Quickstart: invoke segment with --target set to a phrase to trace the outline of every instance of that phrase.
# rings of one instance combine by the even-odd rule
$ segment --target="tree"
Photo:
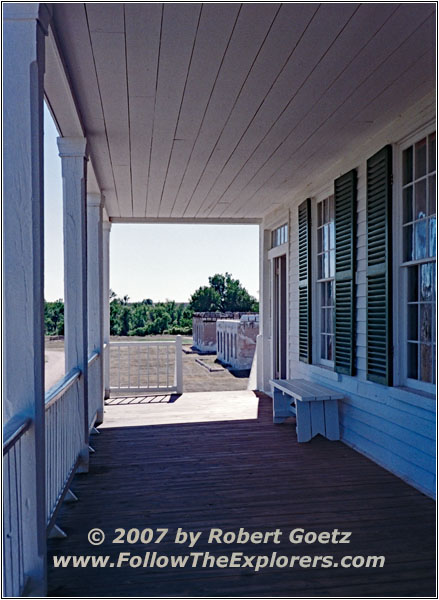
[[[227,271],[226,274],[216,274],[209,278],[209,286],[203,286],[197,289],[191,297],[189,305],[192,310],[198,312],[208,312],[212,311],[231,312],[258,312],[258,304],[255,298],[251,296],[238,279],[234,279]]]

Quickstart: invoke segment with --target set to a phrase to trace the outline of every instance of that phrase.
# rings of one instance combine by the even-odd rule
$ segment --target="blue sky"
[[[207,284],[209,275],[228,272],[240,280],[252,295],[259,297],[258,225],[188,225],[114,224],[112,228],[110,239],[110,287],[120,296],[128,295],[133,301],[150,298],[154,301],[173,299],[177,301],[187,301],[194,290],[201,285]],[[49,112],[45,108],[45,298],[50,301],[63,297],[63,255],[61,166],[56,142],[57,132]]]

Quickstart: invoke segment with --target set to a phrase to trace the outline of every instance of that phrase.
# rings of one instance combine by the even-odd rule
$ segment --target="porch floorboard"
[[[331,442],[319,436],[306,444],[297,444],[294,418],[279,426],[272,425],[271,398],[249,392],[217,392],[160,399],[160,402],[136,401],[107,406],[105,424],[91,441],[96,453],[91,456],[90,473],[76,476],[72,488],[80,502],[62,506],[58,523],[69,536],[64,540],[49,540],[49,596],[97,597],[110,596],[236,596],[240,597],[295,596],[435,596],[435,503],[385,470],[340,442]],[[200,566],[181,568],[53,568],[53,555],[110,555],[115,562],[120,551],[142,556],[148,551],[156,551],[160,555],[184,555],[192,551],[223,555],[236,551],[249,555],[307,555],[311,556],[384,555],[387,560],[383,568],[368,569],[364,568],[266,568],[256,573],[247,568],[208,569]],[[283,530],[279,544],[207,544],[208,531],[214,527],[228,530],[268,531]],[[118,528],[170,528],[167,537],[158,545],[113,544],[114,530]],[[294,528],[316,531],[352,531],[351,544],[291,544],[287,537]],[[195,548],[172,544],[178,527],[203,532]],[[106,541],[100,546],[91,546],[87,540],[88,530],[98,527],[106,533]]]

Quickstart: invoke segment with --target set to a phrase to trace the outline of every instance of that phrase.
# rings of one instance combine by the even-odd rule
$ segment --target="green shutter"
[[[366,362],[367,378],[372,381],[386,385],[392,385],[392,359],[391,280],[391,214],[392,192],[392,147],[388,145],[382,149],[367,161],[367,292],[366,314],[367,322],[366,345]]]
[[[356,171],[353,170],[335,180],[334,185],[335,231],[335,303],[334,320],[335,342],[335,371],[353,376],[355,370],[355,258],[356,240],[357,182]]]
[[[298,208],[299,249],[299,360],[307,363],[311,363],[311,268],[311,236],[310,232],[311,224],[311,208],[310,199],[306,199]]]

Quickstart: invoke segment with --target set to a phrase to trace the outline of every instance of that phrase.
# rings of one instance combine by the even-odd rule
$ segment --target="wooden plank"
[[[396,22],[388,29],[393,32],[390,47],[388,30],[384,27],[378,34],[373,45],[367,47],[358,60],[354,61],[332,88],[325,93],[322,106],[317,105],[289,134],[279,151],[251,177],[251,185],[245,193],[240,193],[240,199],[233,214],[239,215],[242,211],[238,206],[248,215],[248,201],[255,196],[254,206],[257,207],[256,197],[262,201],[263,194],[262,186],[270,182],[270,189],[274,188],[291,189],[292,172],[294,175],[295,185],[300,185],[297,181],[297,172],[304,181],[308,172],[302,171],[306,153],[306,161],[312,154],[314,160],[321,156],[331,157],[331,161],[335,163],[335,155],[327,148],[316,148],[314,144],[316,136],[326,144],[332,142],[334,148],[347,148],[339,137],[341,129],[346,129],[347,125],[354,126],[356,140],[360,134],[372,136],[372,128],[376,133],[383,125],[376,122],[383,116],[381,111],[374,112],[374,126],[363,121],[363,130],[359,129],[358,115],[363,107],[389,87],[389,82],[397,80],[401,86],[405,80],[402,76],[409,65],[426,52],[433,41],[432,29],[434,25],[428,17],[428,9],[425,4],[421,11],[412,5],[403,5],[395,17]],[[396,110],[395,103],[405,106],[409,106],[406,95],[393,90],[388,106],[394,115]],[[418,66],[414,75],[420,81],[425,71]],[[347,138],[352,140],[352,129],[347,134]],[[388,112],[384,117],[388,122]],[[319,162],[321,168],[326,163]],[[419,92],[418,99],[424,94]],[[411,26],[407,30],[408,20]]]
[[[225,54],[233,32],[240,9],[240,4],[213,4],[203,5],[191,63],[174,139],[160,205],[159,216],[170,216],[172,210],[202,125]]]
[[[152,140],[148,169],[148,184],[145,216],[158,216],[163,187],[167,172],[168,163],[175,137],[177,124],[198,28],[201,7],[199,3],[189,4],[164,4],[163,19],[160,44],[160,54],[157,81],[157,87],[154,114]]]
[[[125,9],[126,47],[127,71],[129,99],[129,113],[131,144],[131,168],[133,199],[133,216],[141,217],[145,216],[146,202],[146,193],[148,177],[147,159],[150,153],[156,94],[157,74],[161,29],[161,23],[163,7],[158,3],[126,3]]]
[[[106,425],[96,439],[89,476],[76,478],[72,487],[82,501],[62,507],[58,524],[70,534],[66,541],[49,541],[49,595],[89,597],[91,590],[98,596],[138,596],[144,589],[156,596],[305,596],[318,594],[360,596],[365,592],[398,596],[435,594],[435,503],[374,463],[339,442],[329,442],[318,435],[311,444],[298,444],[293,423],[274,428],[271,422],[272,404],[269,398],[242,392],[238,394],[186,394],[172,404],[106,406]],[[229,544],[226,552],[239,551],[252,555],[276,551],[280,554],[343,555],[386,555],[386,564],[379,569],[321,569],[281,570],[265,569],[251,576],[249,570],[192,568],[184,569],[81,569],[81,578],[75,568],[54,569],[51,562],[52,554],[93,554],[87,541],[87,531],[100,526],[108,536],[98,554],[115,556],[115,548],[111,542],[115,527],[168,527],[171,535],[160,544],[160,554],[185,554],[187,550],[175,546],[172,539],[178,527],[203,533],[195,550],[224,555],[224,547],[207,545],[207,532],[213,527],[236,531],[243,526],[249,531],[282,529],[282,543],[261,546]],[[289,531],[297,526],[316,531],[340,530],[353,531],[347,553],[344,547],[299,544],[292,546],[288,541]],[[180,413],[180,423],[159,425],[152,412],[162,410]],[[253,418],[233,419],[244,403],[251,403],[256,410]],[[210,407],[212,414],[222,415],[222,420],[190,422]],[[134,555],[145,555],[145,546],[134,544],[127,548]]]
[[[178,193],[172,214],[172,216],[184,216],[187,205],[201,175],[204,167],[217,141],[240,92],[242,86],[263,43],[278,9],[278,4],[244,4],[240,10],[239,17],[213,89],[200,131]]]

